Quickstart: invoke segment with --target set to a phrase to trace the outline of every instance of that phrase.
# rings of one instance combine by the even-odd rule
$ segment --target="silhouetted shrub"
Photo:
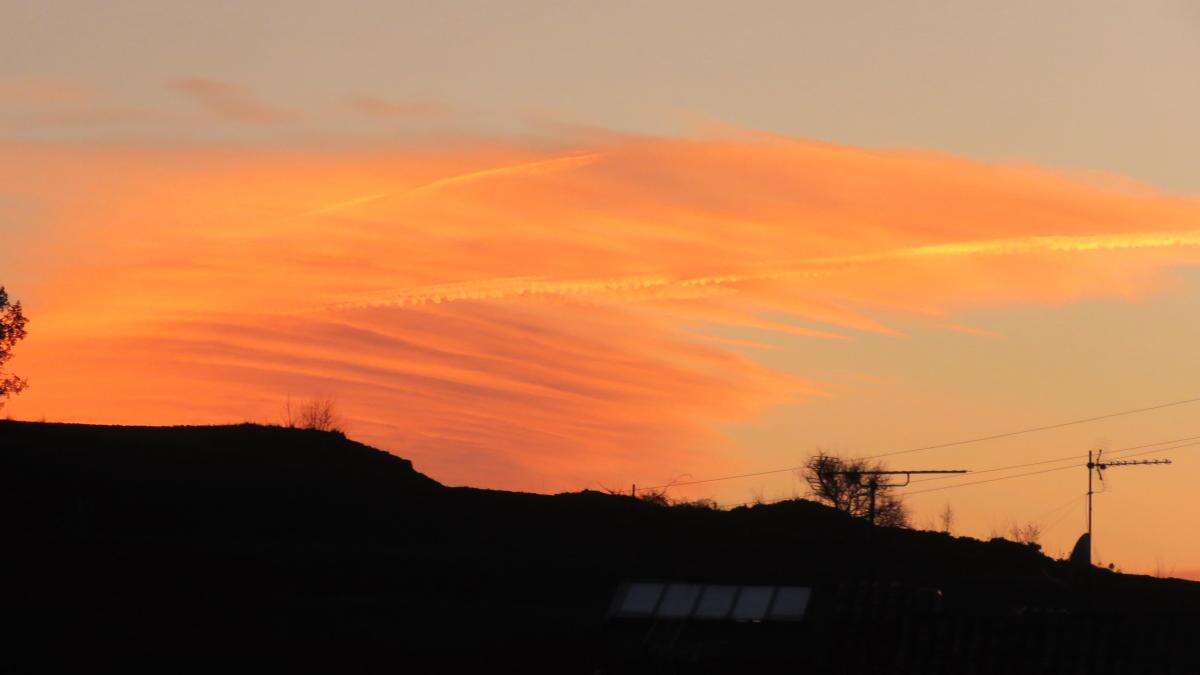
[[[344,425],[333,398],[314,397],[293,408],[290,397],[285,405],[284,418],[284,427],[330,432],[344,433]]]
[[[674,502],[672,506],[676,508],[713,511],[720,510],[720,506],[716,501],[711,499],[702,498],[693,500],[682,500]]]
[[[5,287],[0,286],[0,407],[3,407],[5,398],[19,393],[27,387],[27,381],[14,375],[5,375],[3,367],[12,357],[12,351],[16,343],[26,337],[26,328],[27,320],[23,313],[21,303],[10,303]]]
[[[637,498],[645,502],[653,504],[657,506],[668,507],[672,505],[670,498],[665,490],[645,490],[637,493]]]
[[[1041,549],[1040,541],[1041,531],[1041,527],[1036,523],[1031,521],[1022,526],[1015,523],[1010,527],[1009,538],[1013,541],[1029,546],[1037,550]]]

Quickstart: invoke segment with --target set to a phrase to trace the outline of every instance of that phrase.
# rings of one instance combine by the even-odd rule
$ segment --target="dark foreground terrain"
[[[4,632],[0,672],[244,671],[287,672],[737,672],[797,665],[795,672],[1200,672],[1200,584],[1070,568],[1024,545],[886,528],[874,532],[837,512],[803,500],[726,512],[656,505],[593,491],[552,496],[445,487],[419,473],[407,461],[330,433],[255,426],[147,428],[0,422],[0,508],[4,541],[3,608],[13,627]],[[812,616],[802,625],[669,627],[604,621],[615,587],[632,579],[813,586]],[[939,588],[941,610],[917,615],[854,595],[853,588]]]

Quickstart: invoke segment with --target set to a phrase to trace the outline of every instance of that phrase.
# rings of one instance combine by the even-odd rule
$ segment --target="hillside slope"
[[[344,671],[353,663],[368,670],[396,659],[486,664],[520,655],[525,668],[586,672],[584,654],[595,651],[606,606],[617,582],[640,578],[817,585],[876,580],[942,589],[949,609],[1002,615],[1021,609],[1129,611],[1186,611],[1200,602],[1200,584],[1097,572],[1085,579],[1028,547],[1004,541],[983,542],[935,533],[869,528],[837,511],[803,500],[726,512],[654,506],[631,498],[590,492],[550,496],[440,486],[400,458],[332,434],[255,426],[151,428],[0,422],[0,512],[10,552],[4,595],[9,608],[25,618],[17,640],[33,653],[71,660],[81,654],[65,645],[88,645],[88,659],[141,653],[168,655],[253,647],[310,666],[324,658]]]

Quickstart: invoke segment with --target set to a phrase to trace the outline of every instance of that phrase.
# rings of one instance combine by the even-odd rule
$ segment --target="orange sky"
[[[784,405],[847,395],[815,362],[782,369],[764,362],[772,334],[816,342],[910,341],[905,316],[986,342],[995,332],[962,319],[972,310],[1152,296],[1172,285],[1171,269],[1200,262],[1200,200],[1173,196],[1108,175],[1058,173],[1026,165],[987,164],[932,152],[867,150],[726,128],[688,139],[608,134],[535,143],[459,138],[436,152],[426,145],[310,150],[265,148],[8,143],[0,169],[8,209],[23,220],[14,232],[20,253],[5,261],[5,282],[34,320],[13,366],[34,385],[8,408],[13,416],[118,423],[278,421],[286,397],[337,396],[354,435],[415,460],[419,468],[448,483],[549,491],[669,480],[678,467],[697,477],[761,468],[768,459],[728,430]]]
[[[608,2],[319,3],[201,3],[160,0],[17,2],[6,8],[0,70],[0,282],[29,309],[30,333],[11,364],[32,386],[3,411],[19,418],[162,424],[280,420],[285,400],[335,395],[353,436],[413,459],[419,469],[447,483],[546,491],[653,484],[793,466],[818,447],[854,456],[924,446],[1200,395],[1200,166],[1200,90],[1194,86],[1200,43],[1200,12],[1183,2],[934,3]],[[1096,554],[1131,569],[1169,568],[1200,577],[1200,541],[1180,534],[1200,466],[1199,446],[1175,449],[1170,469],[1113,471],[1098,504]],[[893,466],[985,469],[1200,435],[1197,404],[1022,436],[899,456]],[[1050,552],[1067,551],[1079,532],[1084,473],[1078,469],[910,496],[918,526],[950,503],[963,533],[984,536],[1017,520],[1041,522]],[[679,488],[678,494],[730,502],[795,495],[802,485],[785,472]]]

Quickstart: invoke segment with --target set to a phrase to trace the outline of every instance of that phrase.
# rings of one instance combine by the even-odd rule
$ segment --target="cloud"
[[[186,78],[171,83],[171,88],[187,95],[205,110],[218,117],[232,121],[254,124],[277,124],[295,121],[299,117],[293,113],[270,106],[262,102],[247,88],[237,85],[205,78]]]
[[[347,103],[354,110],[364,115],[377,118],[390,119],[417,120],[442,119],[449,117],[454,114],[454,109],[447,104],[433,101],[409,101],[395,102],[371,96],[353,96]]]
[[[147,109],[86,106],[54,109],[15,115],[4,115],[3,120],[6,125],[18,130],[76,127],[95,127],[119,125],[164,123],[172,120],[171,116]]]
[[[373,150],[240,152],[182,148],[5,147],[22,161],[0,165],[0,180],[43,205],[28,259],[45,261],[25,282],[38,329],[17,358],[37,387],[12,404],[14,413],[115,422],[197,422],[272,418],[287,395],[336,394],[358,435],[413,459],[440,480],[500,487],[550,490],[619,483],[631,475],[667,479],[683,470],[700,476],[758,465],[752,456],[731,449],[722,427],[756,419],[772,407],[837,390],[756,361],[765,351],[778,356],[794,340],[834,340],[852,350],[861,334],[897,335],[888,322],[905,314],[934,318],[945,330],[992,336],[954,318],[963,310],[1006,305],[1056,305],[1092,298],[1146,296],[1170,285],[1172,268],[1200,263],[1200,202],[1120,181],[1062,174],[1028,166],[984,164],[936,153],[876,151],[753,134],[684,139],[590,135],[545,146],[494,141]],[[111,383],[105,397],[94,397],[95,381]],[[100,354],[82,366],[69,354]]]
[[[167,122],[171,117],[155,111],[107,103],[91,88],[65,80],[42,78],[18,79],[0,80],[0,103],[5,107],[0,113],[0,129],[20,134],[32,130],[40,130],[49,128],[90,127]]]
[[[0,103],[7,105],[34,106],[59,105],[76,105],[91,101],[94,97],[94,92],[88,88],[77,84],[61,80],[42,78],[0,79]]]

